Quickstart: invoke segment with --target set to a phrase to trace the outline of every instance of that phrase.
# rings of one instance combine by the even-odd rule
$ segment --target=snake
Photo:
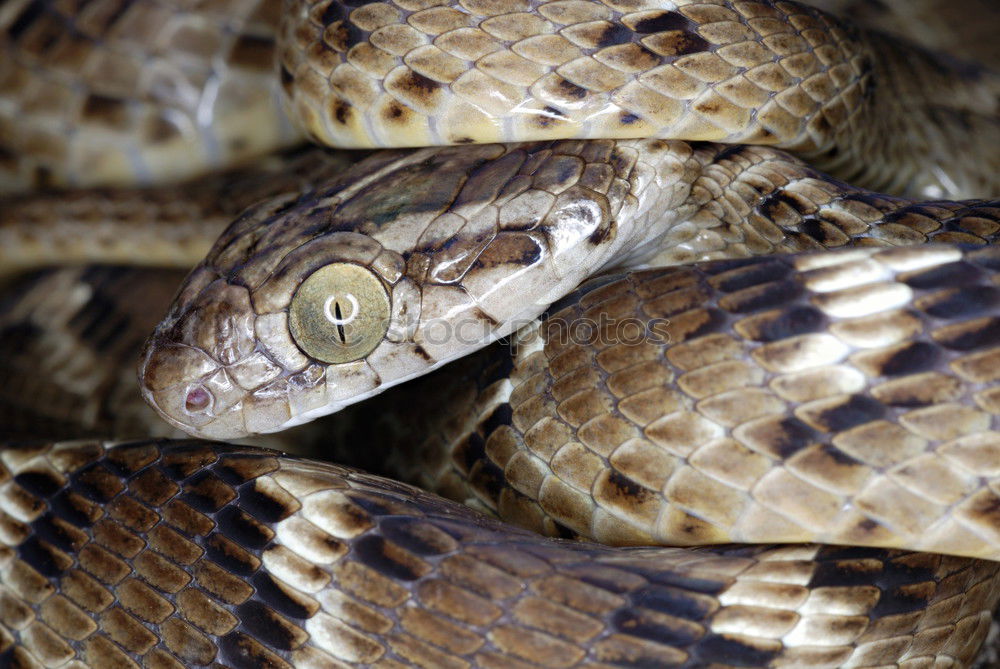
[[[79,370],[91,364],[116,393],[126,384],[106,359],[138,357],[141,394],[163,420],[144,437],[109,414],[131,401],[123,391],[104,404],[82,403],[95,434],[45,435],[78,426],[31,425],[52,406],[17,410],[28,437],[0,450],[0,659],[11,666],[969,666],[980,649],[1000,595],[1000,471],[997,466],[1000,201],[987,199],[996,179],[998,76],[794,2],[486,1],[245,4],[246,14],[193,16],[172,4],[88,3],[75,15],[58,3],[30,0],[0,7],[0,26],[18,50],[0,66],[0,158],[4,158],[3,256],[10,271],[62,260],[194,267],[182,282],[173,269],[105,267],[44,270],[20,279],[0,310],[3,340],[43,356],[74,336],[95,341],[94,354],[21,364],[4,393],[16,396],[43,369],[86,400],[97,392]],[[374,455],[431,491],[327,462],[221,441],[280,431],[368,406],[402,411],[394,436],[366,436],[373,419],[347,431],[340,450],[370,451],[396,436],[437,464]],[[283,148],[286,153],[209,178],[197,172]],[[144,345],[125,330],[151,318],[150,305],[166,312]],[[300,134],[363,154],[289,149]],[[226,99],[220,91],[259,80],[258,92]],[[235,122],[222,131],[205,124],[217,107]],[[66,83],[66,69],[81,62],[88,86]],[[144,71],[121,55],[148,44]],[[151,100],[180,91],[175,107],[155,112]],[[142,205],[148,227],[126,220]],[[45,319],[59,323],[53,335],[38,334]],[[297,127],[280,115],[282,95]],[[190,93],[200,79],[212,94]]]

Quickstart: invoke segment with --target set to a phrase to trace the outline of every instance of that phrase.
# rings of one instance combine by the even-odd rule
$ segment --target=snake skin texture
[[[1000,78],[989,71],[782,0],[397,0],[340,4],[329,0],[8,0],[0,15],[0,192],[33,184],[44,192],[0,201],[0,265],[13,271],[49,262],[136,261],[182,265],[206,243],[192,222],[235,219],[184,282],[141,357],[142,393],[170,423],[150,429],[120,366],[171,288],[168,270],[113,267],[47,269],[14,281],[15,298],[0,305],[0,373],[12,365],[0,397],[11,430],[34,441],[0,447],[0,666],[777,666],[966,667],[975,660],[1000,596],[1000,521],[998,352],[1000,200],[983,200],[1000,190]],[[510,335],[515,357],[480,351],[444,394],[461,395],[443,418],[404,423],[403,437],[434,464],[417,479],[474,507],[552,536],[539,536],[389,479],[247,446],[154,438],[174,428],[213,438],[239,438],[308,423]],[[125,188],[125,182],[188,179],[232,157],[239,162],[296,138],[277,106],[279,96],[312,139],[352,146],[463,144],[351,157],[310,151],[178,185]],[[379,458],[361,412],[347,411],[326,434],[369,458]],[[288,430],[280,436],[327,454],[321,431],[305,438]],[[657,547],[734,540],[794,545]],[[108,439],[135,431],[149,438],[122,444]],[[41,417],[51,433],[24,424]]]
[[[184,277],[184,271],[156,268],[122,267],[87,267],[40,271],[23,277],[7,286],[0,300],[0,379],[0,440],[79,438],[105,435],[128,436],[182,436],[156,419],[142,402],[134,380],[134,362],[143,341]]]
[[[226,167],[298,142],[299,134],[284,116],[272,64],[276,22],[281,13],[281,0],[230,0],[193,3],[177,0],[133,1],[125,0],[67,3],[48,0],[11,0],[0,6],[0,173],[0,193],[40,187],[111,185],[179,179],[213,168]]]
[[[408,146],[562,138],[648,137],[774,145],[792,150],[818,167],[864,187],[928,198],[960,198],[995,194],[1000,165],[992,148],[1000,144],[1000,80],[995,73],[944,59],[881,35],[870,34],[795,2],[698,1],[644,2],[605,0],[601,2],[464,1],[439,5],[404,0],[352,7],[333,0],[302,0],[293,5],[280,50],[282,77],[290,108],[313,139],[341,147]]]
[[[263,199],[298,193],[317,181],[332,178],[353,161],[351,155],[311,148],[274,155],[244,168],[237,168],[178,184],[136,188],[70,189],[4,196],[0,203],[0,282],[22,271],[44,266],[88,263],[141,265],[187,269],[202,259],[228,224],[247,207]]]
[[[476,349],[526,323],[602,267],[626,264],[670,264],[851,245],[900,245],[933,242],[987,243],[1000,232],[997,202],[919,203],[874,194],[831,180],[784,153],[773,149],[651,140],[568,142],[435,148],[406,153],[378,153],[295,201],[266,202],[247,211],[223,234],[204,261],[191,273],[170,312],[152,336],[139,371],[145,396],[170,423],[201,436],[226,439],[279,430],[334,411]],[[331,365],[304,355],[289,332],[287,311],[295,289],[313,270],[345,260],[368,267],[388,286],[391,308],[388,336],[362,360]],[[210,399],[199,411],[188,407],[192,391]]]
[[[588,544],[558,543],[501,525],[408,486],[329,465],[280,457],[271,452],[206,443],[145,441],[110,448],[96,441],[8,448],[0,456],[3,513],[0,661],[60,665],[77,655],[93,666],[126,666],[137,660],[146,666],[329,667],[358,663],[391,666],[499,667],[646,664],[682,666],[780,661],[791,666],[876,666],[906,647],[898,667],[948,666],[969,661],[987,629],[997,597],[998,563],[881,550],[799,547],[714,549],[698,552],[664,549],[617,550]]]
[[[967,253],[943,247],[715,262],[687,268],[650,270],[587,285],[552,308],[537,330],[518,333],[513,370],[502,369],[501,380],[476,391],[471,423],[454,425],[445,439],[446,471],[427,471],[419,483],[460,500],[472,499],[507,520],[552,536],[585,536],[605,543],[693,545],[726,542],[754,543],[779,541],[896,546],[998,559],[1000,551],[997,487],[1000,349],[997,345],[997,250],[993,247]]]

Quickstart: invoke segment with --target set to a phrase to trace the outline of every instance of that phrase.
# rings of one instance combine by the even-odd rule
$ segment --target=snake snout
[[[165,420],[189,433],[208,438],[232,438],[246,435],[242,409],[249,385],[240,372],[255,352],[254,317],[247,290],[218,280],[208,285],[186,305],[161,324],[147,343],[140,363],[139,378],[144,398]]]

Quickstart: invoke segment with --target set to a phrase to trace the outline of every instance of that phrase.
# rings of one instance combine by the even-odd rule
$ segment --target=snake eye
[[[309,357],[329,363],[347,363],[362,358],[376,348],[387,332],[390,320],[390,300],[383,283],[373,272],[359,265],[351,263],[332,263],[317,270],[302,283],[292,297],[289,313],[289,327],[296,343]]]

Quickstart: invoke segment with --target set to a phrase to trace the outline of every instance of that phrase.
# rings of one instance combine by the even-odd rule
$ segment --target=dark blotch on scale
[[[242,546],[252,549],[262,549],[270,542],[271,537],[257,521],[237,508],[229,506],[223,509],[217,517],[217,522],[220,532]]]
[[[880,419],[886,414],[886,407],[876,400],[860,395],[852,395],[848,400],[817,415],[817,419],[829,433],[845,431],[856,426]]]
[[[279,650],[292,650],[295,646],[295,634],[290,628],[299,629],[293,627],[291,623],[278,614],[266,604],[255,600],[251,600],[236,607],[236,614],[241,620],[247,632],[265,644]],[[261,663],[253,666],[269,666],[269,663]]]
[[[904,348],[896,352],[882,363],[882,368],[878,371],[884,376],[899,376],[933,370],[942,362],[943,356],[939,347],[930,342],[912,342]]]
[[[377,571],[391,578],[406,581],[412,581],[417,579],[423,574],[412,565],[395,560],[392,555],[394,551],[390,548],[391,544],[383,537],[374,535],[370,535],[359,538],[354,544],[353,553],[359,561]]]
[[[696,654],[699,660],[698,664],[710,666],[728,665],[733,666],[768,666],[781,652],[779,643],[771,642],[776,649],[762,648],[751,643],[745,638],[737,638],[723,635],[709,634],[697,646]]]
[[[44,13],[48,3],[44,0],[32,0],[13,23],[9,27],[7,33],[12,41],[18,40],[23,33]]]
[[[634,27],[634,32],[642,34],[649,34],[668,31],[680,30],[689,31],[693,30],[698,26],[693,21],[676,12],[670,11],[665,11],[659,14],[645,18],[637,22]]]
[[[697,598],[691,596],[690,592],[679,588],[655,585],[649,585],[633,593],[630,598],[632,605],[695,621],[702,621],[714,608],[710,599],[703,597]]]
[[[783,419],[775,425],[775,431],[768,433],[768,442],[772,453],[777,456],[786,459],[813,443],[820,441],[820,434],[812,428],[796,417],[788,417]]]
[[[689,646],[697,641],[703,632],[701,627],[651,611],[647,611],[641,608],[617,611],[611,618],[612,627],[622,634],[652,641],[661,644],[677,646]]]
[[[278,585],[270,574],[261,571],[252,576],[251,583],[256,591],[256,597],[262,600],[267,605],[280,613],[293,618],[305,619],[311,616],[313,612],[308,608],[288,595],[282,587]]]

